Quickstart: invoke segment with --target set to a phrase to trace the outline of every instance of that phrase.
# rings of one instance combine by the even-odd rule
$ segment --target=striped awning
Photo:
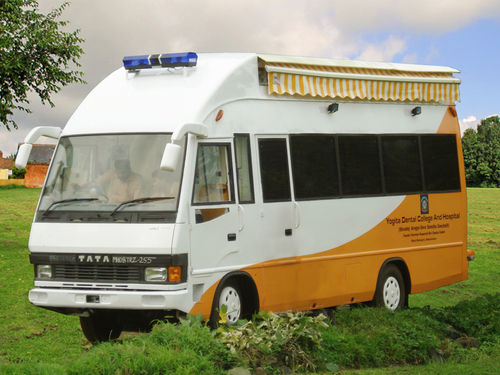
[[[405,64],[379,63],[369,63],[353,61],[280,57],[276,56],[261,55],[260,65],[267,72],[268,94],[309,96],[327,98],[385,101],[433,102],[447,104],[453,104],[459,100],[459,88],[460,80],[452,75],[458,71],[452,68]]]

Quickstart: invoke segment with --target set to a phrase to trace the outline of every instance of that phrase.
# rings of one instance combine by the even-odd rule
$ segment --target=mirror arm
[[[60,137],[62,130],[61,128],[57,127],[39,126],[41,127],[36,127],[31,130],[28,134],[25,139],[25,143],[32,144],[33,144],[37,141],[39,137],[43,136],[55,139],[57,139]]]
[[[40,127],[36,127],[31,130],[25,138],[25,142],[20,147],[18,151],[15,163],[16,168],[22,169],[25,168],[29,158],[32,149],[32,145],[37,141],[39,137],[44,136],[51,138],[58,139],[62,133],[62,129],[58,127],[52,127],[42,126]]]
[[[202,138],[206,138],[208,135],[208,129],[206,125],[202,123],[186,123],[176,129],[175,130],[172,135],[171,142],[174,143],[179,144],[183,139],[186,134],[190,133]]]

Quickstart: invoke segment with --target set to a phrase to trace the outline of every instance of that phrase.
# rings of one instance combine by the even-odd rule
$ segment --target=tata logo
[[[79,263],[111,263],[110,257],[106,255],[102,256],[103,255],[78,255],[78,259]]]
[[[421,214],[429,214],[429,199],[427,194],[423,194],[421,195],[420,196],[420,200]]]

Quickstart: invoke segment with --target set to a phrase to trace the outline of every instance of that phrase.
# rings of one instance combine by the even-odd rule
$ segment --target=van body
[[[459,82],[452,68],[246,54],[191,54],[189,64],[158,65],[161,55],[124,58],[125,65],[98,84],[80,105],[60,134],[55,132],[59,140],[36,211],[29,240],[30,259],[35,269],[35,288],[29,292],[30,303],[62,313],[80,315],[86,336],[96,341],[115,336],[122,329],[141,329],[147,321],[171,311],[203,315],[205,319],[217,320],[223,306],[229,324],[258,310],[311,310],[371,300],[392,310],[407,305],[407,294],[423,292],[468,278],[466,192],[459,126],[455,106]]]

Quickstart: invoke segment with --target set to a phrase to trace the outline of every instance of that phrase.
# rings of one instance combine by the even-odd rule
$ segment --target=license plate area
[[[100,303],[100,296],[98,295],[86,295],[86,302],[88,303],[92,303],[97,304],[95,303]]]

